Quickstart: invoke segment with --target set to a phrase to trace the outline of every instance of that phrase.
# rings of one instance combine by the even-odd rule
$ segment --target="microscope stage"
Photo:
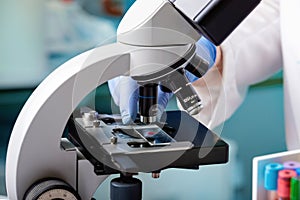
[[[165,116],[166,122],[147,125],[139,123],[128,126],[121,123],[120,117],[113,115],[97,115],[91,118],[88,114],[83,114],[81,118],[70,118],[68,125],[69,131],[69,137],[71,141],[79,150],[95,167],[95,171],[98,175],[122,172],[134,173],[159,171],[164,169],[173,168],[198,169],[200,165],[220,164],[228,162],[228,150],[229,146],[219,137],[185,112],[177,111],[168,111]]]

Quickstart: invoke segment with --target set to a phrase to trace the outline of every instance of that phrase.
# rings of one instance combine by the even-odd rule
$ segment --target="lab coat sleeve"
[[[242,102],[248,89],[249,85],[259,82],[268,78],[282,67],[282,58],[280,36],[280,19],[279,0],[262,0],[261,4],[253,11],[248,17],[231,35],[221,46],[223,57],[223,69],[222,74],[214,67],[201,79],[193,83],[194,88],[202,100],[203,110],[195,118],[203,123],[212,129],[221,124],[232,115]]]

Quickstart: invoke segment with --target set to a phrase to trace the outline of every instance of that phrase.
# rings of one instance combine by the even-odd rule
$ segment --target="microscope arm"
[[[130,57],[130,47],[118,43],[94,49],[84,53],[72,59],[61,66],[44,80],[34,92],[24,106],[17,120],[11,135],[8,150],[6,164],[6,182],[8,196],[10,200],[22,199],[26,191],[35,181],[45,177],[59,177],[68,182],[74,189],[79,187],[75,184],[80,180],[77,180],[76,168],[77,162],[76,151],[65,151],[61,149],[61,138],[68,119],[81,100],[90,92],[98,86],[110,79],[124,74],[129,71]],[[98,188],[98,184],[90,187]],[[85,195],[81,198],[87,199]]]
[[[162,66],[169,66],[175,62],[194,52],[194,45],[177,46],[167,47],[138,47],[119,43],[115,43],[88,51],[72,59],[61,66],[46,78],[33,93],[26,103],[18,117],[12,132],[8,148],[6,167],[6,175],[7,191],[10,199],[22,199],[27,189],[36,181],[44,177],[58,177],[67,182],[74,188],[76,188],[83,199],[88,199],[86,194],[92,195],[98,186],[97,184],[87,184],[100,180],[99,185],[104,178],[94,176],[96,180],[86,179],[86,174],[93,171],[86,168],[81,168],[83,171],[78,170],[76,165],[77,159],[75,151],[66,151],[61,149],[61,138],[64,129],[69,118],[82,99],[98,86],[115,77],[122,75],[140,75],[144,73],[146,68],[151,74],[160,70]],[[82,191],[76,183],[81,184],[83,187],[90,186]],[[75,180],[79,177],[83,177],[87,181]],[[85,174],[81,176],[80,173]]]

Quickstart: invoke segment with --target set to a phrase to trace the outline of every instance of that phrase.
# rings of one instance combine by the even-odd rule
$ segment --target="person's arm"
[[[249,85],[256,83],[268,78],[282,67],[282,59],[280,35],[280,25],[279,0],[262,0],[261,4],[250,15],[229,37],[218,49],[217,57],[215,66],[201,79],[197,80],[193,84],[195,88],[202,100],[204,108],[196,118],[211,128],[215,127],[223,122],[232,115],[242,102],[247,91]]]

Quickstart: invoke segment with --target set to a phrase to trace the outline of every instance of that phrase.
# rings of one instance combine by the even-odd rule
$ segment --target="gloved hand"
[[[203,37],[201,37],[201,38],[196,44],[196,51],[197,55],[201,57],[201,58],[205,60],[209,63],[209,67],[211,67],[214,65],[216,57],[216,48],[210,41]],[[190,82],[193,82],[197,80],[199,78],[197,77],[191,73],[187,71],[185,73]]]
[[[119,106],[123,124],[129,124],[133,122],[136,117],[138,108],[138,99],[139,95],[138,90],[138,86],[137,82],[130,77],[121,76],[108,81],[109,89],[115,103],[115,104]],[[196,51],[199,56],[209,62],[209,64],[211,67],[214,63],[216,55],[216,48],[213,44],[203,37],[196,43],[197,48]],[[158,92],[158,119],[162,114],[166,107],[169,100],[172,96],[172,93],[164,93],[159,87]],[[186,70],[186,75],[188,79],[192,82],[198,79],[197,77],[187,71]]]

